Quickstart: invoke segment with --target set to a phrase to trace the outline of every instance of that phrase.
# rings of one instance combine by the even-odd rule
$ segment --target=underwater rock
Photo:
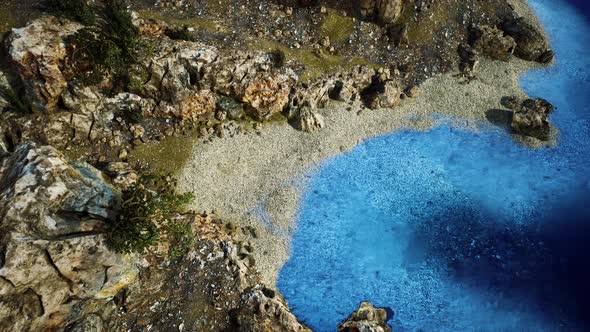
[[[550,49],[549,42],[543,34],[530,24],[526,22],[524,18],[517,18],[505,21],[502,25],[502,30],[516,41],[516,48],[514,52],[515,55],[525,60],[546,63],[551,62],[553,53]]]
[[[362,302],[358,310],[352,313],[350,317],[345,320],[338,328],[338,332],[390,332],[393,330],[386,324],[387,318],[387,312],[381,308],[376,308],[369,302]]]
[[[503,31],[494,26],[483,25],[473,31],[477,35],[473,47],[481,53],[486,55],[493,59],[504,61],[508,61],[512,55],[516,47],[516,41],[510,36],[505,36]]]
[[[26,96],[30,102],[33,109],[43,111],[51,111],[56,108],[61,95],[67,87],[67,82],[62,70],[63,64],[67,56],[67,50],[64,40],[78,31],[82,26],[78,23],[58,19],[52,16],[44,16],[21,28],[12,30],[6,42],[8,56],[23,84],[26,92]]]
[[[0,330],[52,330],[79,319],[98,305],[103,304],[120,290],[134,280],[137,274],[134,258],[112,252],[105,244],[104,228],[116,218],[120,202],[120,194],[104,183],[99,172],[88,165],[70,165],[62,154],[48,146],[21,145],[11,154],[4,155],[1,160],[0,173],[0,214],[4,217],[0,226],[0,249],[3,258],[0,273]]]

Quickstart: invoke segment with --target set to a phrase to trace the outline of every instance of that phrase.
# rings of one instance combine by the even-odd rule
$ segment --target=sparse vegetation
[[[77,21],[85,25],[91,25],[95,23],[96,18],[94,9],[87,0],[45,0],[44,4],[49,12],[57,16]]]
[[[6,86],[0,85],[0,96],[8,102],[8,110],[18,113],[24,114],[30,112],[30,107],[27,102],[16,94],[11,88]]]
[[[152,45],[148,42],[141,39],[137,27],[133,25],[131,13],[124,0],[105,0],[98,11],[96,24],[84,28],[77,33],[74,40],[73,64],[78,74],[86,83],[97,83],[106,77],[113,78],[113,89],[125,89],[130,81],[130,68],[140,66],[140,60],[152,54]]]
[[[169,31],[165,34],[170,38],[176,40],[180,40],[191,41],[195,39],[191,36],[188,25],[184,25],[184,26],[180,28],[176,28]]]
[[[142,252],[166,239],[170,245],[170,255],[176,258],[181,256],[188,251],[193,242],[191,226],[174,219],[174,215],[183,211],[187,204],[193,200],[193,194],[177,194],[176,189],[176,181],[170,176],[154,176],[146,175],[132,188],[123,193],[121,208],[121,212],[116,223],[111,225],[108,235],[108,242],[114,250],[121,253]]]

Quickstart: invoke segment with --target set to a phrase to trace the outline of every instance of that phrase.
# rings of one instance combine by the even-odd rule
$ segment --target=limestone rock
[[[256,287],[243,294],[239,310],[235,311],[235,319],[238,332],[255,332],[272,331],[295,332],[308,332],[312,331],[299,322],[296,317],[290,312],[283,298],[276,291],[263,287]]]
[[[310,107],[305,106],[300,108],[299,112],[298,123],[298,128],[303,131],[309,133],[318,131],[322,129],[325,125],[323,117],[319,114],[313,111]]]
[[[180,109],[180,113],[177,117],[184,120],[196,121],[200,117],[207,115],[211,115],[215,113],[216,105],[216,100],[214,94],[209,90],[202,90],[198,92],[190,94],[186,98],[182,100]]]
[[[193,42],[178,40],[171,40],[167,38],[162,38],[158,40],[155,53],[142,67],[148,68],[147,76],[149,79],[145,82],[142,77],[134,78],[141,82],[142,95],[148,97],[173,103],[180,102],[183,97],[186,90],[193,87],[199,83],[201,79],[201,74],[205,65],[211,64],[219,55],[216,48]]]
[[[9,106],[9,102],[8,102],[3,94],[4,90],[10,89],[6,76],[1,70],[0,72],[0,115],[3,111],[3,110]]]
[[[44,16],[21,28],[12,30],[7,39],[8,55],[23,83],[26,91],[26,95],[35,110],[51,111],[55,109],[61,95],[67,87],[67,82],[62,71],[63,64],[67,55],[64,39],[76,33],[82,26],[74,22],[58,19],[52,16]]]
[[[260,120],[265,120],[269,118],[274,114],[282,112],[284,108],[288,105],[289,101],[290,86],[288,77],[284,75],[271,76],[261,75],[254,79],[246,86],[243,94],[242,101],[248,105],[248,109],[253,116]]]
[[[371,85],[370,85],[361,92],[361,96],[365,102],[366,106],[372,109],[385,108],[392,108],[397,105],[403,92],[398,81],[390,78],[388,74],[381,73],[373,76]]]
[[[108,164],[104,172],[111,176],[113,185],[114,185],[121,190],[126,190],[132,187],[138,181],[139,177],[137,173],[128,163],[124,162],[113,162]]]
[[[350,317],[345,320],[338,328],[338,332],[391,332],[392,330],[387,324],[387,314],[385,310],[380,308],[375,308],[370,302],[362,302],[358,310],[352,313]]]
[[[52,147],[37,147],[33,145],[21,145],[11,154],[2,155],[0,162],[0,214],[3,218],[0,224],[0,251],[4,260],[0,262],[0,321],[0,330],[50,330],[62,327],[80,318],[134,280],[137,270],[134,257],[116,254],[106,246],[104,232],[106,225],[115,219],[118,211],[121,195],[103,182],[100,172],[88,165],[71,165],[66,162],[64,156]]]
[[[403,0],[360,0],[359,4],[360,14],[362,17],[371,20],[376,20],[381,23],[385,24],[389,24],[393,23],[398,19],[402,12],[403,6]]]
[[[551,61],[553,57],[553,53],[550,49],[548,41],[543,34],[530,24],[526,22],[524,18],[517,18],[505,21],[502,25],[502,28],[505,33],[513,38],[516,42],[516,48],[514,54],[520,58],[530,61],[536,61],[546,63]]]
[[[480,27],[475,31],[478,36],[474,44],[474,48],[493,59],[505,61],[508,61],[512,55],[516,47],[516,43],[511,36],[505,36],[503,31],[495,27],[485,25]]]

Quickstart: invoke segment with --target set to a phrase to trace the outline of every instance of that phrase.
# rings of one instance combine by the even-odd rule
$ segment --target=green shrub
[[[19,113],[30,113],[30,107],[28,103],[23,99],[16,94],[12,89],[6,86],[0,85],[0,97],[4,98],[8,103],[8,110]]]
[[[141,60],[150,56],[153,51],[153,44],[141,39],[137,27],[133,25],[131,13],[124,0],[104,0],[98,11],[96,24],[81,29],[75,36],[73,42],[75,50],[72,56],[72,62],[78,77],[88,84],[95,84],[108,77],[112,79],[114,89],[127,89],[130,79],[130,68],[141,65]]]
[[[93,7],[89,4],[87,0],[45,0],[44,3],[50,13],[54,14],[54,15],[77,21],[85,25],[91,25],[95,23],[95,11]]]
[[[165,228],[168,239],[170,246],[169,253],[172,258],[180,258],[184,256],[190,249],[194,243],[194,237],[191,225],[183,222],[173,221],[168,224]]]
[[[144,176],[135,186],[123,193],[122,198],[121,211],[116,222],[110,227],[107,238],[110,245],[114,250],[121,253],[142,252],[160,242],[162,238],[167,238],[171,245],[170,254],[174,257],[182,256],[192,246],[192,232],[189,225],[185,225],[173,219],[174,215],[183,211],[187,204],[193,200],[193,194],[178,194],[175,189],[176,181],[170,176]]]

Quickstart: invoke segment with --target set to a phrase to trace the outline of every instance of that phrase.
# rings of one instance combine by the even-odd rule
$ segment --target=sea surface
[[[557,147],[533,150],[516,143],[503,130],[491,126],[478,133],[449,126],[442,120],[439,126],[428,132],[404,131],[378,137],[363,143],[350,152],[327,161],[312,177],[309,189],[302,199],[291,247],[291,257],[279,273],[278,286],[295,314],[315,331],[335,331],[338,324],[366,299],[395,313],[389,323],[396,331],[590,331],[590,18],[588,1],[528,0],[550,37],[557,58],[555,66],[526,73],[519,81],[529,96],[548,99],[557,108],[550,120],[560,131]]]

